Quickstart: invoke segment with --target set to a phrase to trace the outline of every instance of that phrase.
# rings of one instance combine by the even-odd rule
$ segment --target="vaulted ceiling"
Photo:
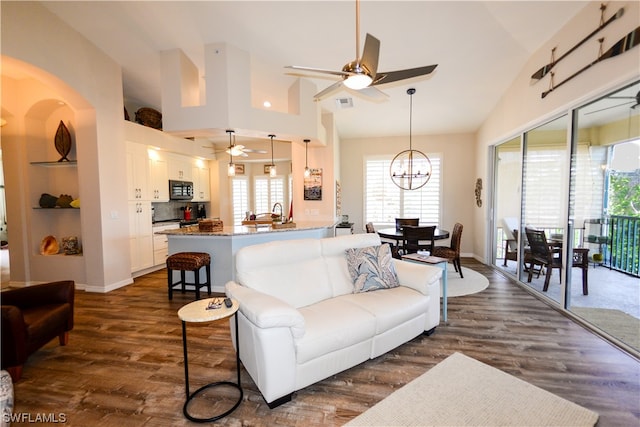
[[[409,98],[405,91],[410,87],[418,89],[413,99],[413,133],[425,134],[471,132],[477,130],[531,55],[589,3],[584,1],[386,1],[362,0],[360,7],[360,43],[369,32],[381,41],[379,70],[386,71],[438,64],[436,71],[431,75],[379,86],[389,97],[383,102],[371,102],[350,91],[343,90],[321,101],[323,109],[334,112],[338,133],[344,138],[407,134],[409,126]],[[293,65],[338,70],[356,57],[355,0],[317,1],[103,1],[42,2],[44,6],[100,48],[122,66],[125,102],[161,110],[160,85],[160,51],[181,48],[198,67],[204,80],[203,45],[210,43],[227,43],[250,53],[252,60],[252,89],[254,99],[272,100],[273,108],[287,108],[279,105],[286,96],[286,88],[297,76],[304,75],[315,83],[319,91],[335,82],[334,78],[294,72],[283,67]],[[336,98],[352,98],[353,108],[338,108]]]

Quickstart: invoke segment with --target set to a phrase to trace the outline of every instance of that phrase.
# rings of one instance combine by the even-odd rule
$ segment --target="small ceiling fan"
[[[630,106],[630,110],[635,110],[640,104],[640,91],[634,96],[608,96],[607,99],[611,99],[630,100],[625,102],[613,105],[586,113],[584,114],[591,114],[623,106],[630,104],[634,104]]]
[[[298,70],[340,76],[342,80],[333,84],[315,95],[314,99],[319,100],[341,89],[343,85],[350,89],[356,90],[360,94],[373,100],[380,100],[389,96],[375,87],[381,85],[432,73],[438,64],[408,69],[385,72],[377,72],[380,46],[380,41],[372,35],[367,33],[362,55],[360,57],[360,13],[359,0],[356,0],[356,59],[348,63],[339,71],[291,65],[284,67]]]
[[[219,149],[212,140],[210,145],[203,146],[203,148],[212,148],[215,154],[224,153],[222,152],[229,154],[234,157],[248,157],[249,153],[261,154],[265,154],[268,152],[266,150],[258,149],[254,149],[248,148],[244,145],[235,143],[235,136],[234,134],[233,139],[225,149]]]

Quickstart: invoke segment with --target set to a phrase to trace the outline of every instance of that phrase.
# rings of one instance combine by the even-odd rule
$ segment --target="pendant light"
[[[227,175],[230,177],[235,176],[235,166],[233,163],[233,156],[232,152],[233,148],[232,136],[234,132],[233,130],[226,130],[226,131],[229,135],[229,148],[228,153],[229,151],[230,160],[228,166]]]
[[[432,172],[432,165],[428,157],[420,151],[412,149],[412,118],[413,94],[417,91],[413,88],[409,88],[406,93],[410,96],[409,144],[409,150],[405,150],[397,154],[392,161],[390,168],[390,175],[392,180],[395,185],[404,190],[415,190],[424,186],[430,179]]]
[[[276,167],[274,161],[274,153],[273,138],[277,135],[271,134],[270,133],[269,137],[271,140],[271,163],[269,171],[270,177],[275,177],[277,173]]]
[[[308,144],[310,141],[309,139],[305,139],[304,141],[305,145],[305,165],[304,176],[305,178],[309,178],[311,174],[311,171],[309,167],[308,166]]]

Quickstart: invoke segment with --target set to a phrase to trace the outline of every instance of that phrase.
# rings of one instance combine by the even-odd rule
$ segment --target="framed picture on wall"
[[[244,175],[245,173],[245,165],[243,164],[235,164],[235,174],[238,175]]]
[[[310,169],[310,176],[304,179],[304,200],[322,200],[322,171],[321,167],[316,169]]]

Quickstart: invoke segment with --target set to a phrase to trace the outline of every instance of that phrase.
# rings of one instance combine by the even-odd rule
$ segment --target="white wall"
[[[451,231],[455,222],[460,222],[464,227],[460,251],[467,256],[474,256],[474,229],[472,225],[475,211],[479,209],[475,204],[475,184],[476,180],[475,167],[475,136],[471,134],[452,134],[448,135],[412,135],[412,148],[422,151],[426,154],[439,153],[442,159],[442,177],[443,187],[442,220],[441,227]],[[354,222],[355,232],[364,232],[364,205],[363,201],[364,187],[364,158],[368,155],[386,155],[395,156],[398,152],[408,149],[409,143],[408,136],[397,137],[366,138],[360,139],[346,139],[341,141],[340,148],[341,167],[340,172],[342,188],[342,213],[349,215],[350,222]]]
[[[82,228],[87,289],[98,291],[105,291],[132,282],[129,268],[128,225],[126,191],[125,148],[124,144],[122,79],[119,65],[40,5],[32,2],[3,2],[1,19],[3,75],[6,71],[5,65],[13,61],[15,66],[21,69],[25,77],[35,78],[51,88],[70,106],[75,116],[75,136],[77,140],[78,171],[82,204]],[[8,216],[10,214],[11,228],[20,239],[27,227],[20,210],[25,208],[25,203],[14,204],[7,193]],[[26,252],[13,250],[12,243],[11,266],[25,264]],[[20,173],[5,177],[9,186],[22,187],[24,178]],[[2,96],[3,110],[20,109],[12,100]],[[20,124],[12,131],[8,123],[1,131],[20,133]],[[14,115],[18,121],[24,119]]]

